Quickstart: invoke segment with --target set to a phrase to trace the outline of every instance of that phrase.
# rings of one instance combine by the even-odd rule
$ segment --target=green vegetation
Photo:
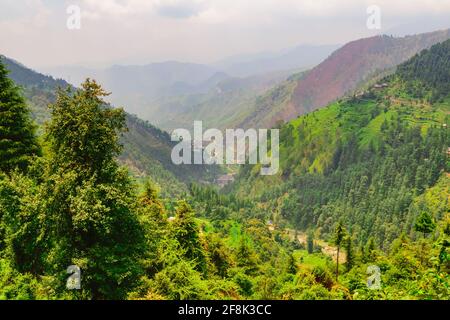
[[[170,157],[171,150],[175,142],[171,141],[169,134],[140,119],[133,115],[125,114],[127,131],[122,135],[120,141],[123,146],[122,152],[118,157],[121,164],[126,165],[130,170],[130,174],[142,183],[146,178],[150,178],[161,187],[161,192],[163,197],[181,196],[187,192],[187,184],[193,181],[210,181],[220,168],[214,167],[191,166],[187,165],[179,166],[173,164]],[[37,133],[41,136],[44,132],[44,124],[49,121],[51,115],[48,105],[55,103],[57,88],[71,88],[73,93],[76,89],[63,80],[57,80],[33,71],[6,57],[1,59],[10,71],[8,76],[21,86],[30,108],[32,117],[38,126]]]
[[[30,118],[30,112],[18,88],[7,76],[7,69],[0,63],[0,159],[2,159],[0,166],[0,171],[9,172],[17,168],[24,171],[30,163],[32,157],[40,153],[40,149],[38,145],[37,140],[34,136],[34,128]]]
[[[159,194],[159,187],[146,178],[134,179],[116,158],[122,153],[121,139],[127,125],[138,124],[139,120],[128,118],[122,109],[109,108],[102,99],[107,95],[95,81],[87,80],[79,90],[59,90],[50,108],[50,121],[45,127],[41,146],[44,154],[24,152],[27,160],[25,167],[14,157],[0,159],[0,299],[447,299],[450,295],[450,218],[449,205],[450,171],[447,151],[450,141],[447,127],[450,96],[443,94],[449,78],[442,76],[428,83],[428,91],[420,90],[420,99],[410,84],[420,80],[420,70],[409,70],[408,63],[400,67],[400,72],[386,79],[387,87],[371,89],[362,95],[348,98],[281,126],[281,173],[276,176],[259,176],[257,166],[242,166],[235,184],[221,191],[194,183],[182,199]],[[443,74],[450,73],[447,63],[450,52],[447,42],[413,58],[414,64],[426,69],[430,64],[446,66]],[[15,94],[2,95],[1,106],[14,106],[30,129],[23,101],[10,81],[2,80]],[[70,264],[81,267],[81,290],[69,290],[65,287]],[[382,288],[369,288],[367,271],[379,269]],[[33,131],[26,130],[24,136],[34,141]],[[152,129],[154,137],[165,134]]]
[[[417,270],[428,270],[431,261],[439,260],[444,265],[435,265],[436,270],[448,270],[446,230],[449,208],[449,165],[447,151],[450,141],[448,129],[450,105],[448,94],[448,87],[450,71],[448,65],[450,40],[423,52],[399,67],[399,72],[380,81],[386,84],[380,88],[373,88],[361,94],[338,101],[325,108],[291,121],[280,128],[281,152],[281,173],[274,177],[260,177],[252,167],[243,168],[233,189],[240,201],[252,200],[265,210],[259,216],[272,220],[282,228],[293,228],[305,232],[313,227],[322,238],[345,250],[346,260],[345,265],[348,270],[361,268],[361,262],[375,261],[377,255],[383,253],[390,263],[392,247],[397,241],[408,239],[412,254],[415,247],[421,254],[413,254],[420,264]],[[336,237],[335,228],[341,221],[349,236]],[[445,289],[449,284],[449,277],[446,273],[437,275]],[[422,72],[423,69],[437,72]],[[338,267],[334,273],[341,273]]]

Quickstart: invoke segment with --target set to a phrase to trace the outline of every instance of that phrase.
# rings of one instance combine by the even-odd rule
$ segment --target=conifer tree
[[[314,234],[312,230],[309,230],[307,234],[307,250],[309,254],[312,254],[314,251]]]
[[[423,233],[423,234],[425,238],[425,235],[430,233],[435,229],[436,225],[431,216],[428,212],[424,211],[423,210],[417,219],[414,228],[417,231]]]
[[[113,109],[106,107],[102,99],[106,94],[96,82],[88,79],[76,93],[60,90],[56,103],[51,106],[52,118],[46,133],[51,152],[43,194],[45,205],[42,213],[43,233],[47,241],[46,268],[50,274],[66,278],[66,270],[69,265],[77,265],[81,270],[82,278],[81,285],[83,297],[98,299],[117,299],[124,298],[129,290],[136,286],[142,273],[140,259],[145,251],[145,240],[137,209],[138,200],[127,171],[119,166],[115,159],[121,149],[119,142],[120,133],[125,130],[125,112],[121,109]]]
[[[355,256],[353,246],[353,240],[351,236],[349,236],[345,239],[345,243],[346,261],[346,267],[347,271],[351,270],[355,262]]]
[[[335,229],[334,238],[334,243],[337,247],[336,267],[336,281],[338,281],[339,271],[339,258],[341,246],[343,245],[346,235],[346,231],[341,221],[339,221]]]
[[[236,253],[236,258],[237,266],[243,269],[245,274],[251,274],[255,273],[258,269],[258,256],[249,242],[247,238],[241,237]]]
[[[23,172],[29,164],[32,157],[40,154],[40,149],[35,136],[33,124],[30,117],[30,112],[20,91],[13,81],[8,78],[8,72],[0,59],[0,171],[9,172],[17,168]]]
[[[178,206],[176,210],[176,215],[173,226],[176,240],[179,242],[181,249],[185,251],[185,256],[186,258],[195,262],[197,266],[197,271],[206,272],[206,260],[200,239],[198,226],[195,220],[193,210],[186,201],[182,200],[178,202]]]

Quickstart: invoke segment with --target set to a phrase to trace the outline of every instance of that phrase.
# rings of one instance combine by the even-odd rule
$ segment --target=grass
[[[308,267],[312,268],[316,266],[324,267],[325,268],[327,264],[330,260],[330,258],[321,253],[316,253],[310,254],[305,250],[295,250],[293,254],[294,257],[299,264],[304,267]]]

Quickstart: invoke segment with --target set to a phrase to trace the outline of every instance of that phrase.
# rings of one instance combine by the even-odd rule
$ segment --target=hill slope
[[[320,63],[334,51],[339,48],[339,45],[301,45],[294,48],[287,49],[277,53],[261,53],[257,54],[231,57],[223,60],[217,63],[217,67],[229,74],[236,77],[246,77],[278,71],[310,68]]]
[[[155,103],[157,118],[155,124],[160,127],[168,129],[183,128],[188,128],[192,127],[194,120],[203,120],[205,127],[222,128],[232,128],[251,112],[251,107],[258,96],[266,92],[286,79],[291,72],[287,71],[266,74],[243,78],[234,78],[228,77],[209,85],[209,89],[195,94],[188,94],[173,96],[162,99]]]
[[[446,30],[400,38],[395,38],[387,36],[377,36],[350,42],[335,52],[327,59],[309,72],[298,81],[284,83],[270,93],[260,98],[255,105],[252,115],[241,122],[244,127],[262,127],[273,126],[280,120],[285,121],[324,106],[338,98],[355,90],[360,85],[374,76],[392,68],[407,60],[420,51],[430,47],[434,44],[450,39],[450,30]]]
[[[123,153],[120,157],[120,161],[128,166],[135,175],[139,177],[149,176],[162,187],[163,194],[178,194],[186,190],[185,183],[195,180],[207,179],[209,173],[206,168],[198,166],[177,166],[172,163],[170,156],[173,145],[168,134],[134,116],[127,114],[127,123],[129,131],[122,137]],[[29,69],[13,60],[3,57],[2,60],[10,71],[10,78],[23,87],[25,95],[29,102],[33,117],[40,126],[50,117],[47,105],[55,100],[55,90],[59,87],[71,86],[63,80],[56,80],[51,77],[40,74]]]
[[[447,155],[447,149],[450,144],[450,133],[447,126],[450,120],[450,39],[417,55],[399,67],[397,72],[382,80],[387,84],[382,88],[374,87],[360,95],[343,99],[321,109],[293,120],[280,128],[280,173],[275,176],[260,176],[258,167],[249,166],[242,169],[234,187],[237,194],[261,201],[261,206],[274,213],[269,218],[282,225],[286,224],[300,229],[317,228],[325,237],[330,236],[337,221],[342,220],[358,241],[365,244],[372,236],[384,249],[403,232],[410,232],[418,214],[423,211],[429,212],[436,221],[441,220],[449,209],[448,176],[450,165]],[[439,197],[433,200],[426,197],[427,192],[438,193]]]

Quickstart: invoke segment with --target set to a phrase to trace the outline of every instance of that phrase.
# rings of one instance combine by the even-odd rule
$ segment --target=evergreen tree
[[[81,268],[82,278],[81,284],[83,297],[99,299],[115,299],[124,298],[129,290],[137,285],[142,271],[140,259],[145,249],[144,233],[137,214],[135,190],[126,170],[119,167],[115,159],[121,149],[118,142],[120,133],[125,129],[124,110],[107,108],[102,99],[106,94],[96,82],[88,80],[82,85],[83,89],[73,94],[67,91],[60,91],[56,103],[51,106],[52,118],[46,133],[51,153],[42,196],[45,200],[45,205],[42,211],[42,236],[46,241],[46,252],[43,259],[49,273],[58,275],[63,279],[67,278],[66,269],[69,265],[76,265]]]
[[[151,278],[156,272],[160,271],[160,266],[158,260],[158,250],[168,235],[168,221],[166,211],[163,203],[159,196],[157,188],[149,179],[144,184],[144,191],[140,198],[140,221],[143,226],[147,245],[147,250],[145,253],[143,260],[146,273]]]
[[[30,112],[22,96],[18,87],[8,77],[8,72],[0,59],[0,171],[9,172],[17,168],[23,171],[27,168],[32,157],[40,154],[40,148],[37,142],[34,131],[34,127],[30,118]]]
[[[353,246],[353,240],[351,236],[349,236],[345,239],[345,243],[346,261],[346,267],[347,271],[350,271],[352,268],[355,262],[355,256]]]
[[[242,237],[240,240],[238,248],[237,247],[236,258],[237,266],[243,268],[246,274],[254,274],[258,268],[258,262],[256,253],[246,237]]]
[[[376,246],[375,241],[373,237],[370,237],[364,249],[364,261],[367,262],[374,262],[376,256],[375,255]]]
[[[310,229],[307,234],[307,250],[309,254],[312,254],[314,251],[314,234],[312,230]]]
[[[428,212],[424,211],[423,210],[415,222],[414,229],[418,232],[424,233],[423,234],[425,238],[425,235],[431,233],[435,229],[436,225],[431,216]]]
[[[198,271],[205,272],[206,270],[206,260],[199,234],[199,229],[194,216],[192,209],[186,201],[180,200],[177,207],[175,219],[173,223],[173,227],[175,238],[178,242],[182,250],[184,250],[186,258],[194,262]]]
[[[297,272],[298,268],[295,258],[291,252],[288,257],[287,266],[287,273],[294,274],[294,276]]]
[[[335,229],[334,237],[333,241],[334,243],[337,247],[336,268],[336,281],[338,281],[339,271],[339,258],[341,246],[343,245],[346,235],[346,231],[341,221],[339,221]]]

